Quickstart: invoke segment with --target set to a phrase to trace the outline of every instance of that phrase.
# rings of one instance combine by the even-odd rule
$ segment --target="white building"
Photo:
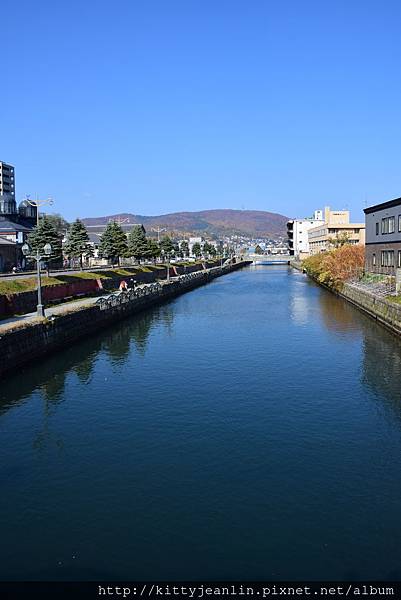
[[[320,225],[324,223],[323,214],[323,210],[315,210],[313,217],[302,219],[294,219],[287,222],[287,230],[290,254],[298,258],[304,258],[309,255],[309,246],[308,231],[312,228]]]
[[[200,244],[201,248],[202,246],[204,241],[205,241],[203,237],[190,237],[188,243],[189,249],[189,253],[191,257],[193,254],[192,249],[193,251],[193,246],[196,244]]]

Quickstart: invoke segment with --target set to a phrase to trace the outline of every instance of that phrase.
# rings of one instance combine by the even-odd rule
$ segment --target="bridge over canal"
[[[294,260],[294,256],[287,254],[267,255],[247,254],[242,258],[253,262],[253,264],[267,265],[286,264],[290,264]]]

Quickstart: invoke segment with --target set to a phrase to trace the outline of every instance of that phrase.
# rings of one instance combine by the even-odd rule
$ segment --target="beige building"
[[[349,211],[332,211],[329,207],[325,207],[324,212],[324,222],[320,225],[312,228],[308,230],[309,252],[311,255],[326,251],[334,247],[337,239],[347,238],[347,243],[354,244],[365,244],[365,223],[350,223],[350,215]]]

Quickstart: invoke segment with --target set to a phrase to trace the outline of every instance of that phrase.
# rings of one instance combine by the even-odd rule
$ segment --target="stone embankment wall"
[[[361,289],[354,285],[349,283],[344,285],[339,295],[347,300],[393,331],[399,335],[401,334],[401,306],[388,300],[379,297],[365,290]]]
[[[42,291],[42,296],[45,304],[61,302],[67,298],[69,299],[102,293],[102,290],[114,290],[118,288],[122,280],[134,279],[139,283],[150,283],[160,279],[166,279],[167,273],[167,267],[142,272],[132,273],[131,275],[111,277],[106,279],[83,279],[57,285],[49,286],[43,286]],[[6,295],[0,295],[0,316],[7,316],[17,314],[23,314],[35,311],[37,304],[37,290]],[[202,268],[198,263],[193,265],[170,267],[170,277],[187,273],[198,271]],[[220,264],[219,261],[208,261],[204,263],[206,269]]]
[[[345,299],[370,316],[397,334],[401,336],[401,305],[395,303],[374,294],[351,283],[345,283],[340,291],[328,287],[324,285],[323,287],[329,291]],[[302,270],[302,263],[292,265],[297,269]],[[312,278],[316,283],[321,284]]]
[[[67,347],[71,343],[100,330],[117,321],[191,290],[210,281],[215,278],[248,265],[250,261],[244,261],[221,268],[217,267],[184,275],[179,279],[174,280],[169,283],[165,282],[150,285],[131,293],[113,296],[105,303],[100,302],[88,308],[58,316],[32,326],[1,334],[0,328],[0,377],[11,370],[17,369],[24,364],[50,352]]]

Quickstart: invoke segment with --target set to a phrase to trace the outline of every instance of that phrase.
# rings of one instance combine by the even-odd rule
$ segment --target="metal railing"
[[[146,284],[113,293],[106,297],[102,296],[96,300],[95,305],[104,310],[115,307],[149,296],[155,296],[160,294],[165,286],[171,286],[172,284],[179,283],[186,284],[205,277],[205,274],[210,275],[214,275],[226,270],[224,267],[214,267],[206,271],[198,271],[181,275],[175,277],[171,277],[170,282],[165,281]]]
[[[353,272],[349,277],[348,282],[355,286],[379,297],[384,297],[396,294],[396,286],[395,267],[385,267],[375,266],[368,269],[363,268]]]

